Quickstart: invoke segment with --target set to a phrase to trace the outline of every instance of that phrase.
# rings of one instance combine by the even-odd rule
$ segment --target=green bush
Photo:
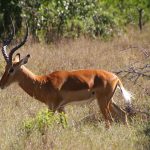
[[[62,125],[63,128],[66,128],[67,126],[67,122],[66,117],[64,113],[60,113],[56,115],[52,112],[47,109],[46,110],[42,110],[37,114],[35,118],[29,118],[24,121],[21,129],[28,135],[29,135],[35,130],[39,131],[42,134],[44,134],[45,130],[50,127],[54,127],[57,123],[58,124]]]
[[[86,35],[94,37],[104,37],[104,38],[112,36],[116,33],[120,31],[120,29],[124,27],[129,24],[136,24],[142,30],[143,25],[149,21],[150,17],[150,1],[146,0],[141,1],[139,0],[119,1],[119,0],[114,1],[112,0],[63,0],[31,0],[33,1],[25,0],[8,0],[5,2],[0,2],[0,29],[1,33],[4,33],[3,25],[7,31],[11,23],[10,16],[12,16],[16,23],[15,27],[19,32],[21,29],[21,25],[24,26],[22,21],[24,18],[28,21],[30,32],[34,39],[42,41],[50,42],[64,37],[67,38],[76,38],[82,35]]]
[[[50,1],[44,0],[42,0],[39,5],[36,5],[36,1],[30,2],[34,4],[26,5],[25,3],[24,8],[24,16],[29,19],[29,23],[32,29],[31,28],[32,35],[34,35],[40,39],[38,40],[49,42],[53,41],[60,38],[64,37],[69,38],[67,37],[75,38],[79,37],[81,35],[88,35],[94,37],[100,37],[98,36],[105,37],[110,36],[118,30],[119,30],[120,21],[121,19],[120,18],[116,19],[118,16],[115,17],[113,14],[114,9],[108,12],[108,11],[105,7],[105,3],[100,2],[97,0],[57,0],[59,1],[54,0]],[[35,6],[33,10],[31,6]],[[33,17],[33,11],[35,12]],[[35,24],[33,24],[33,19],[34,21]]]

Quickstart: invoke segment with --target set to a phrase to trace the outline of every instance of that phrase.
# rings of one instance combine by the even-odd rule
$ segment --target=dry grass
[[[102,122],[91,120],[86,122],[82,122],[76,126],[72,126],[79,122],[84,117],[90,113],[96,113],[98,109],[95,103],[88,106],[68,106],[67,110],[69,125],[65,130],[59,124],[52,127],[45,128],[43,135],[38,130],[34,130],[28,137],[22,129],[22,123],[30,117],[34,118],[39,111],[46,108],[46,106],[30,97],[16,85],[12,85],[6,90],[0,92],[0,149],[5,150],[24,150],[22,149],[30,150],[39,149],[37,150],[48,149],[66,149],[70,150],[83,149],[89,150],[94,149],[113,150],[111,149],[120,150],[128,148],[129,150],[140,149],[149,149],[150,145],[150,136],[149,134],[150,126],[140,118],[135,118],[129,128],[128,128],[120,124],[115,124],[108,130],[105,129],[103,121]],[[75,40],[65,40],[53,45],[46,45],[37,43],[35,44],[30,44],[30,40],[21,50],[22,57],[29,52],[32,56],[27,66],[29,68],[38,74],[43,74],[51,72],[55,70],[64,70],[88,68],[99,68],[111,71],[122,69],[132,65],[138,66],[145,63],[150,63],[150,58],[146,58],[143,47],[147,54],[150,54],[150,28],[146,27],[142,33],[140,33],[132,28],[129,29],[129,32],[118,37],[113,40],[105,42],[100,40],[94,40],[82,38]],[[150,97],[145,93],[145,89],[149,89],[150,81],[141,78],[138,82],[142,87],[124,78],[123,81],[126,88],[135,94],[135,99],[133,100],[133,104],[144,109],[150,110]],[[1,55],[0,57],[0,74],[2,74],[4,69],[4,61]],[[119,94],[116,94],[115,99],[122,106],[122,99]],[[125,49],[131,46],[135,46],[138,48]]]

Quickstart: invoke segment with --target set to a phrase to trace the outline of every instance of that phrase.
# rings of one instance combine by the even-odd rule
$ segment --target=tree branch
[[[136,67],[130,67],[127,69],[116,71],[114,71],[115,74],[120,75],[123,77],[126,77],[133,81],[135,84],[139,78],[142,77],[143,77],[149,80],[150,78],[150,64],[148,64],[144,65],[145,66],[134,68]]]

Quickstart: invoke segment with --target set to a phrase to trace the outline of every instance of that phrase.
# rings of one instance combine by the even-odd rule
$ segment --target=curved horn
[[[19,49],[20,47],[24,45],[27,40],[28,34],[28,26],[26,22],[27,30],[26,28],[26,33],[23,40],[22,41],[22,42],[12,49],[9,54],[9,63],[12,63],[12,57],[15,51]]]
[[[9,57],[7,53],[7,49],[6,51],[8,45],[10,44],[13,38],[15,31],[15,29],[13,24],[12,22],[13,29],[11,33],[8,38],[7,37],[4,41],[3,39],[2,53],[7,64],[8,62],[9,64]]]

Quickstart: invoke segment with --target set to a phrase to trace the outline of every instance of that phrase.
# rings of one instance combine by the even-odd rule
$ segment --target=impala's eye
[[[14,69],[12,68],[10,68],[9,73],[13,73],[14,71]]]

